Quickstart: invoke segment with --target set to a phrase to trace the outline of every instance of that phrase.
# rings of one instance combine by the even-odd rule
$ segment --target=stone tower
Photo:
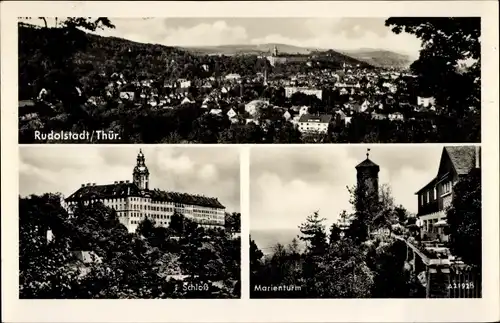
[[[278,56],[278,50],[276,45],[274,45],[273,52],[273,56],[276,56],[274,57]]]
[[[370,197],[378,201],[378,178],[379,180],[378,174],[380,169],[378,165],[373,162],[369,159],[369,150],[368,148],[366,154],[367,158],[362,162],[355,167],[357,171],[357,182],[358,194],[360,194],[364,197],[368,198]]]
[[[145,159],[144,155],[141,149],[137,157],[137,163],[133,171],[133,183],[137,185],[141,190],[145,190],[149,189],[149,172],[147,167],[145,164]]]

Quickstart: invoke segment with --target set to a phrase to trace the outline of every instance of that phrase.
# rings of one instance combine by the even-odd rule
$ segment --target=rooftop
[[[332,115],[326,114],[321,114],[317,115],[311,114],[304,114],[300,117],[299,122],[311,122],[324,123],[328,123],[331,121],[332,117]]]
[[[368,167],[378,168],[379,166],[372,161],[367,157],[366,159],[355,167],[356,169],[361,168],[370,168]]]
[[[176,203],[201,206],[217,208],[226,208],[215,198],[207,197],[199,195],[195,195],[186,193],[173,192],[169,192],[156,189],[150,190],[140,190],[138,186],[134,183],[120,182],[119,183],[102,185],[88,184],[80,188],[66,199],[67,202],[82,200],[97,199],[122,198],[129,197],[141,197],[148,196],[154,201],[164,201]]]
[[[476,154],[476,146],[449,146],[443,148],[448,154],[455,169],[458,175],[463,175],[468,173],[475,164]]]

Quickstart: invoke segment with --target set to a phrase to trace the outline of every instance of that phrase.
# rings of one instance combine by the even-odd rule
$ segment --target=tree
[[[477,268],[481,268],[482,258],[482,250],[481,217],[482,212],[481,173],[480,169],[473,169],[470,173],[460,179],[455,185],[453,191],[453,199],[450,207],[446,212],[447,216],[448,230],[450,235],[449,242],[449,246],[452,253],[461,258],[467,264]]]
[[[225,230],[229,233],[231,234],[236,233],[240,233],[241,231],[241,217],[240,213],[232,212],[234,213],[226,213],[225,216]]]
[[[296,238],[293,238],[291,243],[288,246],[288,252],[292,255],[296,255],[300,254],[300,247],[298,242]]]
[[[323,223],[327,218],[320,218],[318,210],[311,215],[306,218],[306,221],[299,226],[299,229],[302,234],[299,239],[306,242],[307,246],[307,251],[313,255],[319,255],[324,253],[327,247],[325,227]]]
[[[173,231],[174,233],[178,234],[182,234],[184,233],[185,221],[185,217],[181,214],[177,212],[174,212],[174,213],[171,217],[169,225],[169,229]]]
[[[19,298],[60,298],[71,294],[71,286],[78,276],[78,271],[65,265],[75,258],[68,249],[69,241],[62,236],[65,222],[68,218],[66,211],[60,206],[60,196],[53,194],[45,194],[41,196],[33,196],[19,199]],[[47,232],[50,228],[56,238],[50,244],[47,238]]]
[[[480,42],[481,30],[481,19],[477,17],[444,18],[440,17],[390,18],[386,20],[386,26],[390,26],[395,33],[407,32],[416,36],[422,40],[422,49],[418,60],[411,65],[412,70],[419,75],[420,88],[437,97],[438,104],[445,106],[453,112],[462,115],[469,106],[475,106],[479,108],[480,94],[480,58],[481,46]],[[465,60],[474,62],[466,71],[460,70],[461,65]]]
[[[404,270],[404,265],[406,258],[406,244],[399,240],[389,239],[385,241],[376,240],[372,252],[368,252],[367,259],[374,274],[374,282],[371,293],[373,298],[407,298],[410,292],[409,287],[409,273]]]
[[[402,224],[405,224],[409,218],[408,211],[401,205],[397,206],[396,206],[394,210],[398,221]]]
[[[331,298],[366,298],[370,297],[373,283],[373,274],[365,262],[363,248],[356,245],[349,239],[343,239],[334,243],[318,266],[316,273],[307,282],[307,291],[312,297]]]
[[[335,224],[332,224],[330,228],[329,243],[331,245],[336,242],[341,238],[341,231],[342,231],[338,225],[334,223]]]
[[[153,237],[155,227],[154,223],[148,218],[146,218],[140,222],[136,230],[137,233],[147,238],[150,238],[152,235]]]
[[[262,260],[263,255],[262,251],[259,249],[254,240],[250,238],[250,267],[253,271],[260,262],[261,258]]]
[[[355,210],[350,226],[347,232],[348,236],[360,242],[366,241],[371,236],[369,235],[379,229],[385,229],[391,232],[393,223],[394,225],[397,221],[397,214],[395,210],[394,203],[389,185],[382,185],[378,194],[368,194],[359,187],[352,188],[348,188],[351,195],[350,203],[352,204]]]

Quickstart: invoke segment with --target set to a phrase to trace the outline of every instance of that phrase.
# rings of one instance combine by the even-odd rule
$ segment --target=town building
[[[447,225],[446,216],[446,210],[452,203],[454,186],[460,178],[468,175],[471,170],[475,168],[480,169],[481,165],[480,146],[452,146],[450,147],[444,147],[442,152],[437,175],[427,184],[415,193],[418,197],[418,216],[422,224],[421,236],[429,240],[433,240],[448,241],[448,236],[444,229]]]
[[[317,115],[311,114],[306,114],[301,114],[298,124],[298,128],[301,133],[321,133],[326,134],[328,130],[328,127],[332,119],[332,115],[322,114]]]
[[[417,104],[418,106],[429,107],[434,105],[435,103],[435,98],[433,97],[422,97],[418,96],[417,99]]]
[[[302,93],[308,95],[313,95],[317,97],[318,99],[322,100],[323,91],[320,89],[311,88],[305,87],[285,87],[285,97],[287,98],[291,98],[293,94],[298,93]]]
[[[100,202],[116,211],[119,221],[131,232],[135,232],[140,222],[147,218],[158,226],[167,228],[174,213],[181,214],[205,228],[224,228],[225,222],[225,207],[215,198],[176,192],[170,192],[149,188],[149,171],[146,165],[144,155],[141,150],[137,157],[137,163],[133,170],[133,181],[115,181],[114,184],[100,185],[93,183],[82,184],[80,188],[66,199],[70,214],[79,203],[86,205],[96,202]]]

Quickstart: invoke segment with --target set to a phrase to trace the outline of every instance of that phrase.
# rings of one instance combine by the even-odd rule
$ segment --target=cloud
[[[417,58],[421,43],[415,36],[403,33],[396,36],[384,23],[385,18],[234,18],[136,18],[110,18],[110,19],[116,28],[95,31],[98,35],[119,37],[139,42],[160,44],[170,46],[209,46],[243,44],[281,43],[303,47],[348,50],[363,48],[385,49],[408,54]],[[42,24],[41,20],[31,19],[29,23]],[[49,19],[49,25],[53,25],[53,19]]]
[[[235,25],[231,26],[225,20],[219,20],[208,23],[201,23],[191,26],[176,26],[175,19],[167,19],[154,18],[150,19],[111,19],[117,28],[97,32],[103,36],[113,36],[120,37],[139,42],[150,43],[156,43],[168,46],[212,46],[243,43],[247,42],[248,38],[246,29],[240,26]]]
[[[246,43],[248,36],[245,28],[238,26],[230,26],[224,21],[217,21],[211,24],[200,24],[190,28],[168,28],[163,43],[180,46],[190,46],[194,45],[199,46],[211,46]]]
[[[132,172],[136,162],[136,157],[139,149],[134,147],[108,147],[104,148],[89,146],[67,146],[58,145],[49,147],[21,147],[20,152],[20,195],[39,194],[50,192],[60,192],[67,196],[74,192],[84,183],[110,184],[118,180],[132,180]],[[145,147],[143,151],[150,174],[150,184],[151,188],[217,197],[227,208],[231,212],[239,212],[240,206],[240,192],[239,153],[237,149],[224,147],[208,148],[187,148],[169,147],[159,148]]]
[[[350,194],[347,188],[356,184],[356,173],[355,166],[366,158],[365,154],[367,146],[351,145],[352,146],[294,147],[276,148],[260,147],[251,149],[250,196],[251,215],[250,220],[252,230],[273,229],[295,229],[312,213],[319,210],[320,216],[326,218],[327,226],[336,221],[340,213],[344,210],[351,211]],[[379,185],[389,184],[396,204],[401,204],[411,212],[417,212],[417,201],[414,193],[432,179],[436,174],[442,147],[417,145],[400,146],[375,145],[370,153],[370,159],[380,166]]]

